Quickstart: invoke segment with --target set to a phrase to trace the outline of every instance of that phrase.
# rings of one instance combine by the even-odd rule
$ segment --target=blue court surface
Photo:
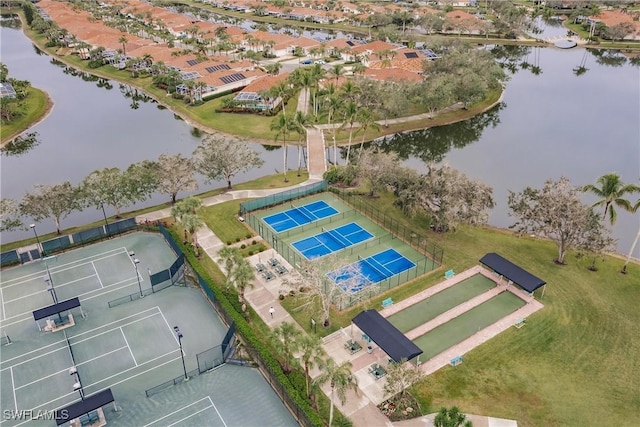
[[[291,204],[292,208],[286,211],[271,215],[262,219],[278,233],[321,219],[340,213],[324,201],[321,200],[298,207]]]
[[[292,243],[292,246],[308,259],[318,258],[326,255],[365,241],[375,236],[373,235],[356,223],[351,223],[329,230],[322,229],[323,232],[314,236]]]
[[[389,249],[373,255],[367,258],[361,259],[357,262],[349,265],[337,270],[327,273],[327,276],[343,288],[343,290],[355,293],[372,284],[378,283],[388,278],[401,273],[416,266],[417,265],[393,249]]]

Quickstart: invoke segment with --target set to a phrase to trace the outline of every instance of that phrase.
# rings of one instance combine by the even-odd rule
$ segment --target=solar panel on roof
[[[228,70],[232,68],[227,64],[220,64],[218,65],[213,66],[209,67],[206,67],[205,70],[210,73],[217,71],[224,70]]]
[[[181,73],[181,75],[184,80],[188,80],[197,79],[195,78],[201,77],[199,73],[195,72],[185,72]]]
[[[347,44],[350,46],[355,46],[355,43],[353,41],[349,40],[350,41],[346,41],[346,45]]]
[[[187,63],[187,64],[191,66],[195,66],[200,61],[193,59],[192,60],[188,60]]]
[[[418,58],[418,54],[415,52],[407,52],[404,54],[406,58]]]
[[[230,75],[221,77],[221,81],[226,84],[229,84],[238,81],[243,80],[246,78],[243,74],[239,73],[235,73]]]

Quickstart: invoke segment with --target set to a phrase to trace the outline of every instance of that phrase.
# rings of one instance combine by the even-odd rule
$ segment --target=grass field
[[[481,274],[477,274],[453,286],[443,290],[432,296],[394,314],[386,319],[402,332],[405,333],[435,318],[441,314],[464,302],[469,300],[496,286],[495,282],[492,281]]]

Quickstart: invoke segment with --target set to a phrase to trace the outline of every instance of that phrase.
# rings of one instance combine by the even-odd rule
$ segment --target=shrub
[[[240,242],[241,238],[239,237],[238,236],[235,240],[236,244],[238,242]]]
[[[284,294],[280,294],[279,296],[279,300],[281,300],[281,301],[285,299],[285,295]]]
[[[251,250],[248,252],[248,256],[252,256],[254,254],[253,250]]]
[[[231,245],[232,243],[233,242],[229,240],[225,243],[228,245]]]
[[[240,247],[241,249],[245,249],[246,247],[247,246],[243,243]]]
[[[258,244],[256,243],[258,242],[254,239],[255,240],[252,240],[251,244],[254,245]]]
[[[250,239],[252,236],[252,234],[251,233],[247,233],[246,235],[246,239]]]

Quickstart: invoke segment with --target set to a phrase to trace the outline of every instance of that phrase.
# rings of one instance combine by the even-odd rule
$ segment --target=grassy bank
[[[41,120],[46,116],[53,106],[53,102],[44,91],[33,87],[29,87],[27,96],[24,100],[24,114],[18,118],[6,124],[2,123],[1,140],[0,144],[3,145]]]
[[[606,257],[605,261],[598,260],[599,272],[588,271],[591,259],[578,259],[574,253],[568,256],[568,266],[558,266],[552,261],[556,255],[556,246],[550,241],[515,237],[511,232],[487,227],[462,227],[454,233],[434,234],[424,228],[419,221],[411,221],[391,205],[392,198],[388,195],[374,201],[377,207],[437,241],[445,250],[445,268],[391,291],[359,307],[346,311],[332,313],[332,327],[322,331],[323,336],[350,323],[351,319],[363,308],[379,308],[381,300],[389,296],[399,301],[442,280],[443,270],[451,268],[458,272],[478,264],[478,260],[487,252],[498,252],[548,282],[543,298],[539,289],[535,296],[545,305],[544,309],[530,317],[525,328],[508,330],[465,355],[463,364],[455,368],[447,367],[428,377],[412,389],[424,408],[434,412],[441,406],[457,405],[465,412],[518,420],[518,426],[536,426],[635,425],[640,414],[640,386],[637,377],[637,356],[640,352],[640,312],[636,309],[640,294],[640,266],[634,264],[626,276],[619,273],[624,261],[616,257]],[[282,304],[301,325],[308,329],[310,315],[295,298],[286,298]]]

